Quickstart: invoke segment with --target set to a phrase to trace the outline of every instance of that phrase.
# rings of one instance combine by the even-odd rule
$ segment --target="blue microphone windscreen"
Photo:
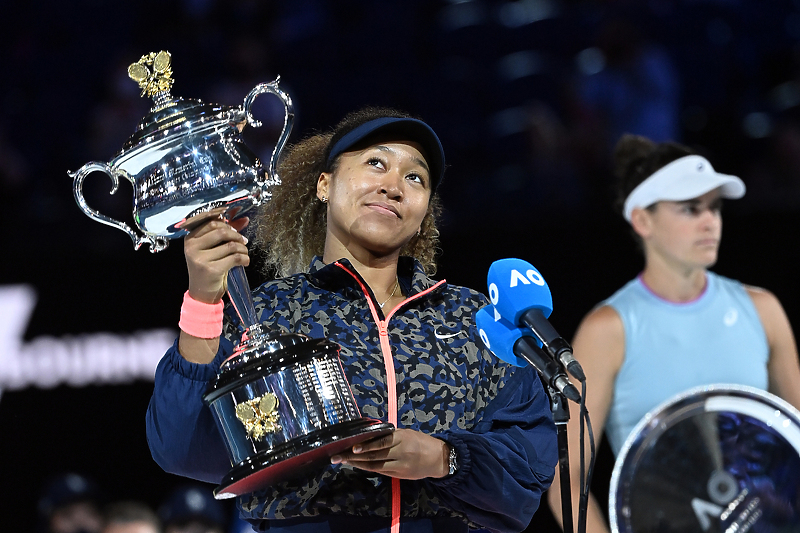
[[[528,331],[513,326],[498,315],[492,305],[488,305],[476,312],[475,321],[481,338],[486,347],[500,359],[507,363],[521,367],[527,365],[526,361],[514,354],[513,349],[515,342],[523,335],[531,336]]]
[[[520,259],[508,258],[496,261],[490,266],[487,279],[490,300],[502,317],[513,324],[519,324],[522,314],[530,309],[539,309],[545,318],[549,317],[553,309],[550,289],[538,270],[529,263]]]

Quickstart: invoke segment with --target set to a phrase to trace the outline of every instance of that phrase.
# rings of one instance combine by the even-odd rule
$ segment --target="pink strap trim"
[[[643,280],[643,272],[638,274],[636,278],[645,290],[656,298],[663,302],[673,305],[679,306],[684,305],[692,304],[702,299],[709,289],[709,281],[706,273],[704,287],[697,297],[687,301],[675,301],[665,298],[657,293]]]
[[[397,388],[394,361],[388,334],[388,323],[390,318],[401,306],[434,290],[439,286],[445,283],[445,280],[441,280],[433,286],[405,300],[392,309],[386,317],[385,321],[381,321],[378,316],[377,311],[371,299],[367,296],[367,302],[372,315],[378,326],[379,332],[379,339],[384,362],[387,383],[388,403],[387,409],[388,421],[398,428]],[[400,492],[401,494],[400,479],[392,477],[391,502],[391,533],[399,533],[400,529],[401,501]],[[365,295],[369,295],[367,289],[357,276],[340,263],[334,263],[347,272],[357,281]]]
[[[212,339],[220,337],[222,332],[223,312],[224,303],[221,301],[215,304],[209,304],[197,301],[192,298],[187,290],[184,295],[183,302],[180,315],[179,328],[186,333],[195,337],[207,339]]]

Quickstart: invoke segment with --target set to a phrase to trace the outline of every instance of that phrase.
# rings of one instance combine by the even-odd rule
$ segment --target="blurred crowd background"
[[[111,161],[151,105],[125,73],[128,65],[151,51],[170,50],[175,81],[173,95],[238,106],[254,85],[277,78],[294,100],[296,121],[290,142],[331,125],[346,112],[366,104],[395,106],[423,117],[441,135],[449,167],[440,191],[444,205],[439,278],[485,291],[488,266],[496,259],[519,256],[537,266],[551,287],[555,308],[551,322],[568,338],[591,307],[638,273],[642,263],[623,218],[612,209],[611,148],[624,131],[685,143],[709,158],[718,171],[741,176],[749,189],[745,198],[725,205],[725,230],[717,272],[776,292],[794,325],[800,323],[797,214],[800,209],[800,0],[295,0],[291,1],[149,0],[127,2],[30,0],[0,6],[0,226],[4,240],[0,288],[25,286],[36,302],[20,322],[16,339],[7,316],[0,326],[0,368],[30,347],[60,347],[68,359],[81,347],[112,334],[122,344],[154,331],[175,333],[186,276],[180,241],[161,253],[134,252],[128,237],[83,215],[75,203],[68,174],[89,161]],[[76,471],[100,487],[105,503],[135,500],[156,512],[185,480],[162,472],[150,458],[144,435],[144,414],[152,388],[151,370],[78,376],[84,367],[74,364],[69,379],[37,380],[38,372],[0,377],[0,503],[3,531],[43,531],[48,487],[53,475]],[[278,100],[265,94],[256,101],[254,113],[266,126],[245,129],[244,140],[267,161],[284,117]],[[85,190],[90,206],[110,216],[131,222],[131,185],[125,184],[111,197],[109,179],[99,174],[87,179]],[[612,460],[602,446],[596,484],[607,487]],[[552,531],[555,525],[543,503],[529,530]],[[252,286],[264,281],[256,261],[248,270]],[[230,508],[225,507],[228,532],[235,533]],[[42,374],[54,363],[42,355]]]

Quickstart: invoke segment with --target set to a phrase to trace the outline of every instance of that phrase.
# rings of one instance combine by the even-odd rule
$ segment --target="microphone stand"
[[[569,418],[569,410],[567,398],[561,393],[547,385],[545,389],[550,399],[550,405],[557,431],[557,436],[559,459],[560,484],[562,511],[563,533],[574,533],[571,491],[568,446],[567,425]]]

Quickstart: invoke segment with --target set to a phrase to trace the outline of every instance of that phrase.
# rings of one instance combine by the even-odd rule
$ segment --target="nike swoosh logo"
[[[441,334],[437,331],[435,329],[434,333],[436,338],[440,340],[442,340],[454,337],[460,334],[462,332],[458,332],[450,334]]]

